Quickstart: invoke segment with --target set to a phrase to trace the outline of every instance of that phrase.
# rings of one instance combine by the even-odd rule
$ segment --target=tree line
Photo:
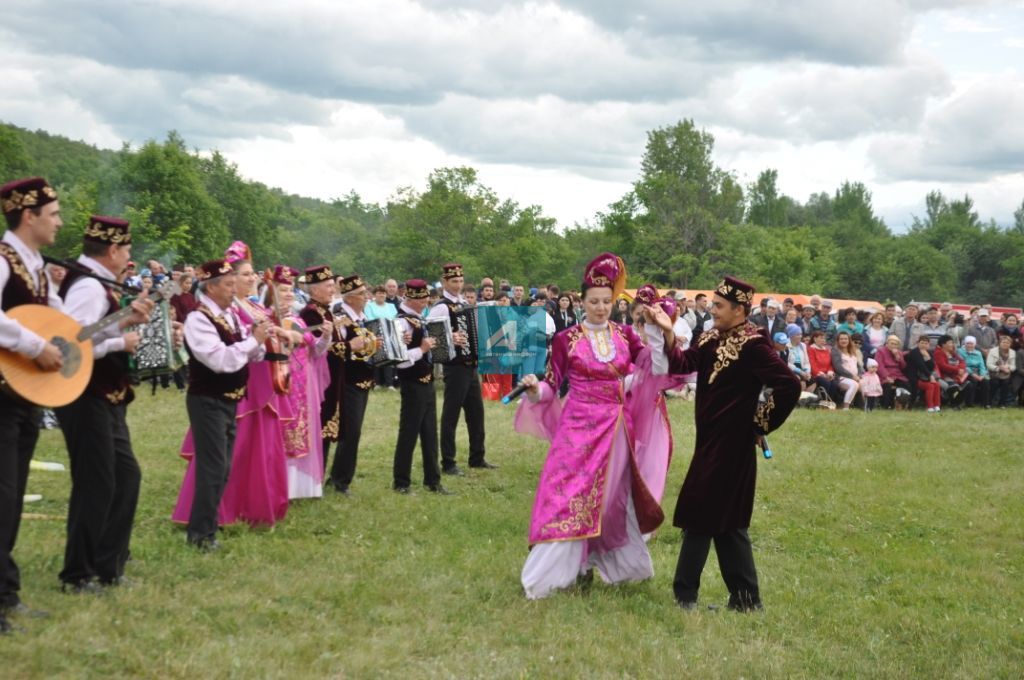
[[[815,193],[804,203],[778,192],[778,171],[768,168],[746,187],[713,161],[714,136],[687,120],[649,132],[639,175],[630,190],[588,221],[562,230],[539,206],[523,206],[485,187],[472,167],[439,168],[429,175],[423,188],[399,187],[385,204],[367,203],[356,192],[328,201],[299,196],[246,179],[218,151],[202,155],[175,132],[137,147],[105,150],[49,133],[0,124],[0,179],[42,174],[59,188],[65,224],[51,255],[75,256],[90,213],[121,215],[133,223],[135,259],[198,262],[221,255],[227,243],[239,238],[251,246],[258,267],[284,261],[298,267],[326,262],[338,273],[358,272],[371,281],[435,275],[445,261],[462,261],[473,280],[487,274],[525,284],[577,287],[583,264],[600,250],[611,250],[626,259],[633,283],[650,281],[669,288],[710,288],[727,272],[743,276],[763,290],[906,302],[910,298],[1018,305],[1024,285],[1024,201],[1007,227],[980,218],[970,197],[952,198],[934,190],[925,197],[923,211],[906,233],[894,234],[873,210],[870,191],[861,182],[845,182],[833,192]]]

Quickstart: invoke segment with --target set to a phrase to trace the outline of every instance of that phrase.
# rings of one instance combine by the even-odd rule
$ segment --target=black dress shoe
[[[486,461],[480,462],[482,463],[471,464],[470,467],[476,469],[498,469],[499,466],[490,463]]]
[[[62,583],[61,590],[63,593],[79,595],[103,595],[104,589],[98,584],[88,580],[74,582],[66,582]]]
[[[333,481],[328,482],[335,492],[349,498],[351,495],[348,485],[344,485],[340,483]]]
[[[405,495],[410,495],[410,488],[406,486],[397,486],[392,488],[395,493]]]
[[[38,619],[47,618],[51,615],[47,611],[34,609],[29,607],[20,601],[17,605],[3,609],[2,615],[7,616],[23,616],[29,618]]]
[[[221,549],[221,544],[213,537],[206,538],[195,540],[191,538],[188,539],[188,544],[200,551],[205,553],[217,551]]]
[[[427,488],[433,493],[446,496],[453,495],[453,492],[447,490],[442,484],[438,483],[433,485],[428,485]]]
[[[456,465],[442,470],[443,474],[454,476],[464,476],[464,471]]]
[[[682,609],[686,611],[695,611],[697,608],[697,601],[677,601],[677,605]]]

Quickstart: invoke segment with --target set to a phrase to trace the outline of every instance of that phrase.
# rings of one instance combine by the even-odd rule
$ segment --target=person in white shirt
[[[0,347],[32,359],[42,371],[55,371],[63,366],[61,349],[6,315],[11,309],[28,304],[48,305],[59,310],[63,306],[45,273],[40,248],[53,244],[62,222],[57,194],[44,178],[37,177],[10,182],[0,187],[0,203],[7,226],[0,245]],[[0,636],[14,629],[8,617],[32,612],[20,601],[20,571],[12,556],[17,539],[30,463],[39,434],[40,412],[34,405],[0,391]]]
[[[220,547],[216,539],[218,506],[228,478],[236,429],[235,422],[238,401],[245,395],[249,363],[262,360],[265,352],[264,341],[273,330],[268,320],[259,321],[251,329],[242,324],[232,308],[235,291],[235,277],[231,265],[222,259],[206,262],[197,269],[199,285],[199,307],[188,315],[184,328],[185,346],[189,356],[189,380],[186,405],[195,445],[195,488],[187,530],[188,543],[206,552]]]
[[[393,489],[402,495],[410,492],[412,459],[418,438],[420,444],[423,463],[424,484],[427,489],[440,495],[450,495],[442,484],[438,460],[438,436],[436,412],[436,393],[433,383],[433,366],[430,360],[430,351],[436,344],[436,340],[427,334],[422,316],[428,297],[428,283],[419,279],[406,281],[406,297],[400,305],[397,323],[399,332],[408,339],[406,345],[409,359],[396,367],[401,390],[401,404],[398,435],[394,454],[393,477]]]
[[[92,374],[85,392],[75,401],[56,410],[69,455],[72,482],[68,513],[64,564],[59,577],[66,592],[93,592],[99,586],[114,586],[122,584],[141,483],[141,472],[133,451],[126,418],[127,406],[133,399],[128,360],[139,344],[139,333],[126,328],[147,321],[154,304],[144,294],[132,303],[135,313],[92,337],[94,361]],[[89,271],[109,281],[121,281],[130,258],[131,240],[129,222],[118,218],[94,215],[89,219],[77,268],[67,273],[58,294],[64,299],[64,311],[84,327],[120,310],[120,296],[111,283],[106,285],[84,273]]]

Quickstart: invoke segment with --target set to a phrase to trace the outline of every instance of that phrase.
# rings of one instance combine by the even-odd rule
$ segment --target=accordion
[[[434,363],[446,363],[454,359],[456,355],[450,318],[446,317],[438,319],[428,319],[425,325],[426,335],[436,340],[434,348],[430,351],[431,359]]]
[[[129,359],[130,370],[140,379],[173,373],[187,363],[187,356],[183,348],[174,349],[172,343],[172,329],[170,309],[167,300],[162,300],[154,306],[148,323],[137,326],[140,339],[134,355]],[[127,306],[131,300],[123,297],[121,306]]]
[[[368,359],[373,366],[387,366],[402,363],[408,360],[407,349],[394,319],[373,319],[365,322],[363,326],[377,338],[376,352]]]
[[[475,305],[461,308],[450,313],[453,332],[459,331],[465,333],[468,339],[467,346],[455,346],[455,360],[474,362],[478,359],[478,342],[477,311]]]

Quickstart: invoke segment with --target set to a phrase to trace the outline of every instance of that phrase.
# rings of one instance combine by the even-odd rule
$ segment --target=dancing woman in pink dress
[[[516,415],[515,430],[550,440],[551,444],[538,485],[529,529],[530,552],[522,571],[522,582],[527,598],[540,599],[572,584],[593,566],[606,583],[644,580],[653,576],[653,565],[642,534],[656,530],[664,518],[660,505],[645,483],[635,451],[635,408],[627,408],[624,382],[645,346],[633,328],[608,321],[613,302],[625,286],[626,271],[621,259],[607,252],[589,264],[583,278],[584,322],[554,336],[549,373],[542,382],[528,374],[522,382],[529,387]],[[664,350],[650,355],[656,371],[667,371]],[[570,382],[568,397],[563,406],[556,395],[565,375]],[[670,332],[662,340],[670,345],[675,341]]]
[[[290,356],[291,390],[285,397],[289,402],[293,419],[283,422],[285,453],[287,461],[288,493],[289,499],[322,497],[324,472],[322,442],[320,434],[320,410],[324,391],[329,381],[325,357],[331,338],[331,333],[322,333],[319,339],[306,330],[306,323],[297,315],[290,312],[295,299],[294,284],[300,272],[286,265],[276,265],[273,278],[280,308],[285,311],[284,326],[295,332]]]
[[[236,433],[228,479],[218,510],[218,525],[223,526],[243,520],[252,525],[271,526],[285,517],[288,507],[288,479],[284,441],[284,423],[293,419],[290,402],[273,390],[270,362],[262,361],[250,365],[246,396],[237,404]],[[255,296],[259,278],[254,271],[250,251],[244,243],[236,242],[227,250],[225,258],[233,267],[236,277],[236,297],[235,312],[243,324],[252,325],[270,316],[270,311],[251,301],[248,297]],[[190,429],[182,445],[181,456],[190,461],[172,518],[176,522],[187,524],[194,491],[194,448]],[[275,333],[282,334],[281,328],[275,328]]]

